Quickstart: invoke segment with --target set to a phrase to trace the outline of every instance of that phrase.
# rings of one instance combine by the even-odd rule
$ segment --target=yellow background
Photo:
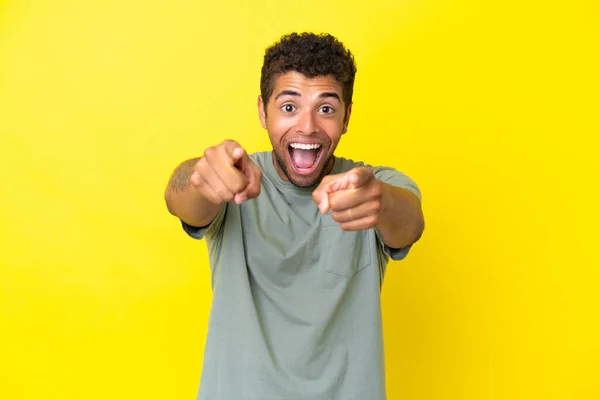
[[[297,30],[327,31],[339,37],[356,55],[358,67],[353,118],[337,154],[398,168],[413,177],[423,190],[427,232],[406,261],[390,264],[383,291],[388,394],[391,400],[486,399],[600,399],[600,314],[598,238],[598,176],[600,12],[597,1],[468,1],[464,0],[334,1],[52,1],[4,0],[0,10],[0,399],[195,399],[211,298],[205,243],[189,240],[163,206],[163,189],[175,164],[226,138],[238,139],[250,152],[269,148],[266,132],[261,129],[255,107],[264,48],[286,32]]]

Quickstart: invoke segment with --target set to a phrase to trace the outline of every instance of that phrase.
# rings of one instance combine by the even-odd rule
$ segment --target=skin
[[[405,247],[417,241],[421,236],[424,229],[424,220],[421,208],[420,202],[416,196],[407,190],[386,184],[375,178],[371,169],[364,167],[357,167],[345,173],[324,177],[320,185],[313,193],[313,199],[323,214],[331,210],[333,219],[338,222],[343,230],[350,231],[357,231],[375,228],[378,232],[387,246],[398,249]]]
[[[253,163],[239,144],[235,141],[227,140],[220,144],[206,149],[202,157],[185,161],[174,171],[165,192],[165,199],[169,212],[191,226],[202,227],[207,226],[215,218],[223,203],[233,201],[240,204],[259,195],[262,176],[262,171]]]
[[[259,95],[258,106],[260,122],[268,132],[273,148],[274,167],[281,179],[300,187],[317,187],[313,192],[313,199],[323,214],[332,211],[332,217],[344,230],[355,231],[375,228],[389,247],[400,248],[410,245],[419,239],[424,229],[424,221],[419,199],[409,191],[386,184],[376,179],[368,167],[359,167],[342,174],[328,175],[333,165],[333,154],[342,136],[347,130],[351,112],[351,104],[344,105],[341,86],[332,75],[308,78],[296,72],[290,72],[276,77],[272,95],[266,103]],[[250,160],[241,145],[233,141],[227,141],[205,150],[203,157],[184,162],[173,173],[165,194],[168,209],[173,214],[192,226],[206,226],[213,220],[224,202],[233,201],[240,204],[259,195],[262,176],[260,169]],[[291,143],[321,144],[317,166],[310,174],[294,169],[288,148]]]
[[[276,79],[272,95],[266,106],[260,95],[258,101],[259,117],[263,128],[267,130],[273,147],[274,159],[274,167],[283,181],[290,181],[297,186],[308,187],[316,185],[333,167],[333,154],[342,136],[347,130],[351,112],[351,105],[346,106],[342,100],[342,87],[333,76],[323,76],[312,78],[307,78],[298,72],[291,72],[280,76]],[[322,153],[315,172],[307,176],[296,173],[293,168],[288,148],[291,143],[303,143],[320,144]]]

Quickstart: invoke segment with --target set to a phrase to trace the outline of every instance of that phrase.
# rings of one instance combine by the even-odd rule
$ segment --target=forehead
[[[273,94],[275,96],[284,90],[293,90],[297,91],[301,94],[305,94],[325,92],[336,92],[342,99],[342,86],[333,75],[320,76],[309,78],[298,72],[292,71],[277,76],[274,81]]]

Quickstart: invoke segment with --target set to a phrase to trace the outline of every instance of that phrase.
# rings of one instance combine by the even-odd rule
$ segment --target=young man
[[[424,227],[419,189],[410,178],[390,168],[371,166],[334,156],[334,152],[349,123],[356,66],[352,54],[332,36],[303,33],[285,36],[265,52],[258,109],[261,124],[268,132],[274,150],[248,155],[240,144],[230,140],[206,149],[202,157],[184,162],[174,171],[165,194],[169,211],[181,220],[185,232],[195,239],[207,238],[212,276],[213,300],[198,400],[379,400],[385,398],[384,369],[380,299],[380,288],[388,259],[400,260],[406,256],[412,244],[419,239]]]

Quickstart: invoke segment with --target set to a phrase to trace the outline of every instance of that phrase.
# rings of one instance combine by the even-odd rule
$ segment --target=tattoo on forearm
[[[193,173],[195,165],[199,159],[193,159],[184,162],[177,167],[173,173],[169,183],[171,189],[177,192],[183,191],[189,186],[189,182],[190,178]]]

